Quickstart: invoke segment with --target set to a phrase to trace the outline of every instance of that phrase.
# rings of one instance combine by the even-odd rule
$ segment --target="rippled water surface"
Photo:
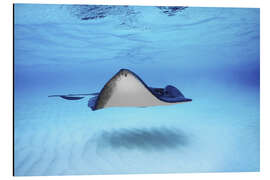
[[[14,29],[14,75],[15,79],[14,96],[14,154],[14,172],[16,176],[35,175],[110,174],[145,173],[219,172],[259,171],[259,96],[260,80],[259,9],[251,8],[152,7],[134,6],[108,6],[15,4]],[[77,101],[68,101],[58,98],[47,98],[52,94],[86,93],[99,92],[106,82],[121,68],[131,69],[148,85],[154,87],[164,87],[169,84],[176,86],[187,97],[193,99],[192,102],[168,106],[161,106],[141,108],[132,107],[118,108],[109,108],[93,111],[87,106],[88,98]]]

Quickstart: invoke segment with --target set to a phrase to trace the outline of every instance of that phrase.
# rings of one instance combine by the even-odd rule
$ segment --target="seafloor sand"
[[[258,89],[243,91],[237,87],[233,87],[221,90],[213,87],[211,92],[196,94],[195,91],[188,90],[194,101],[190,103],[167,106],[140,108],[110,108],[92,112],[87,106],[87,99],[80,101],[67,101],[60,99],[48,98],[46,92],[40,91],[34,94],[23,92],[15,92],[15,172],[15,176],[32,175],[56,175],[89,174],[150,173],[191,172],[216,172],[239,171],[259,171],[259,104]]]

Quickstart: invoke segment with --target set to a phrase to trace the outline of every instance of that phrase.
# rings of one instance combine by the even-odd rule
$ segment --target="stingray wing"
[[[148,106],[169,105],[175,103],[180,103],[177,101],[171,101],[172,99],[168,99],[161,98],[148,87],[141,78],[134,73],[126,69],[122,69],[112,77],[105,85],[98,96],[92,108],[94,110],[100,109],[108,107],[130,106],[143,107]],[[158,89],[163,89],[161,88],[155,88]]]
[[[99,94],[100,93],[92,93],[88,94],[75,94],[61,95],[51,95],[47,97],[60,97],[67,100],[79,100],[85,97],[86,96],[94,95],[95,96]]]

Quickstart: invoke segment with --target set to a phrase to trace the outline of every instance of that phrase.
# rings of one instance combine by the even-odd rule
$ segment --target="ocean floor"
[[[170,173],[193,172],[224,172],[259,171],[259,104],[258,89],[243,91],[236,87],[232,88],[218,87],[205,94],[199,94],[194,91],[187,91],[193,101],[189,103],[167,106],[162,106],[142,108],[109,108],[96,111],[92,111],[87,106],[87,99],[72,102],[54,98],[48,98],[46,92],[42,91],[33,94],[24,92],[15,92],[15,148],[15,176],[34,175],[110,174],[143,173]]]

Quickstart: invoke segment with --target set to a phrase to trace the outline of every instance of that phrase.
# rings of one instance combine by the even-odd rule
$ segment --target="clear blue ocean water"
[[[259,40],[260,10],[255,8],[210,8],[190,7],[186,8],[166,7],[61,5],[15,4],[14,11],[14,144],[14,176],[51,175],[112,174],[145,173],[230,172],[259,171],[260,129],[260,54]],[[187,97],[194,101],[177,105],[140,108],[133,107],[109,108],[93,111],[87,106],[87,98],[77,101],[68,101],[58,98],[47,98],[52,94],[86,93],[99,92],[106,82],[121,68],[130,69],[142,78],[147,85],[154,87],[164,87],[169,84],[176,86]]]

